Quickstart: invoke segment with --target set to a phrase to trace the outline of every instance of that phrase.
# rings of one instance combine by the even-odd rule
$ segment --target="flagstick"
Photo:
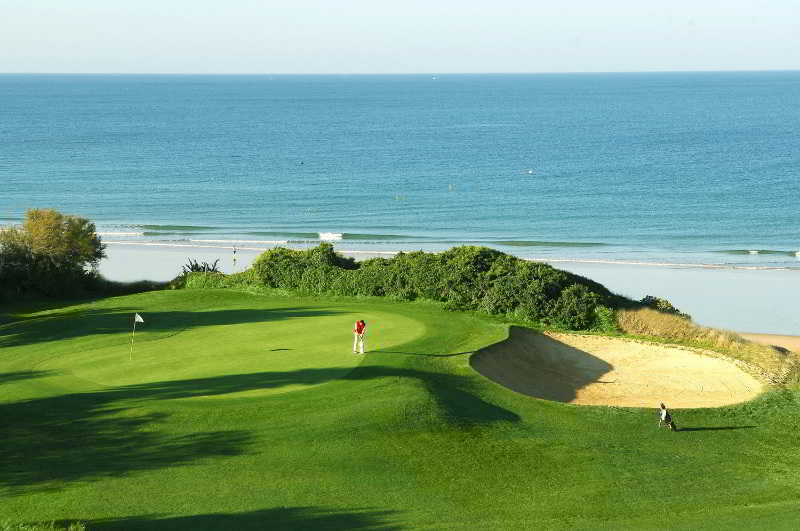
[[[134,345],[135,331],[136,324],[136,320],[134,317],[133,329],[131,339],[131,345],[129,357],[129,361],[132,361],[132,354]]]

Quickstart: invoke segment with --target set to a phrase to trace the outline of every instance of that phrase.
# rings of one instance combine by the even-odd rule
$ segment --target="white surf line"
[[[538,257],[526,258],[517,257],[527,261],[546,263],[575,263],[617,265],[627,265],[657,267],[693,268],[702,269],[727,270],[776,271],[799,271],[795,268],[772,266],[746,266],[732,265],[653,262],[593,259],[574,259],[542,258]],[[255,247],[208,245],[150,242],[112,241],[106,241],[105,244],[151,246],[185,248],[230,249],[260,251],[270,250],[275,247]],[[403,252],[412,252],[410,251],[378,251],[337,249],[337,252],[352,255],[380,255],[393,256]],[[263,242],[254,242],[247,243],[273,243],[273,245],[294,245],[300,249],[304,248],[297,244],[291,244],[287,241]],[[195,241],[214,242],[217,240],[190,240]]]
[[[526,258],[526,260],[539,262],[586,263],[616,265],[630,265],[643,266],[666,267],[692,268],[713,269],[763,270],[776,270],[793,271],[793,268],[776,266],[750,266],[710,264],[673,263],[661,262],[623,261],[595,259],[560,259],[538,258]]]

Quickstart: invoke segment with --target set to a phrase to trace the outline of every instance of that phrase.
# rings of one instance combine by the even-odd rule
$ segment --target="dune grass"
[[[51,307],[7,308],[0,329],[0,471],[0,520],[8,526],[83,523],[87,529],[357,529],[454,528],[511,529],[550,528],[793,528],[800,508],[799,393],[791,388],[775,389],[750,402],[723,408],[675,412],[682,432],[658,431],[655,410],[573,406],[527,398],[488,381],[469,368],[469,353],[507,337],[508,325],[474,315],[443,311],[436,304],[392,302],[378,299],[310,298],[250,294],[228,290],[181,290],[147,293]],[[368,346],[379,348],[363,357],[353,357],[350,328],[355,316],[363,316],[371,326]],[[144,316],[132,362],[128,360],[128,321],[134,310]]]

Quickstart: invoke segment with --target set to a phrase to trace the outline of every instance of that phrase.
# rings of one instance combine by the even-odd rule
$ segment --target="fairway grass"
[[[184,290],[156,292],[31,310],[9,308],[0,327],[0,523],[83,521],[89,529],[354,529],[457,528],[506,529],[557,528],[794,528],[800,514],[800,396],[796,390],[771,390],[752,401],[724,408],[681,410],[675,415],[682,432],[658,431],[655,410],[581,406],[544,401],[518,394],[486,379],[469,368],[471,353],[508,337],[508,326],[494,319],[445,311],[430,303],[396,303],[378,299],[331,299],[249,294],[227,290]],[[352,355],[352,324],[359,317],[369,323],[368,354]],[[135,311],[144,316],[130,360],[130,317]]]

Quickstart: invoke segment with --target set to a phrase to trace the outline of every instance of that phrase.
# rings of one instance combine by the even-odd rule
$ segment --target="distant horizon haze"
[[[0,0],[0,47],[8,53],[0,54],[0,73],[297,74],[524,73],[753,71],[800,70],[796,19],[800,9],[800,0],[776,0],[756,4],[750,0],[706,1],[675,0],[661,3],[615,0],[600,3],[583,0],[567,0],[558,4],[517,0],[497,0],[490,5],[476,0],[408,0],[401,5],[363,0],[346,0],[336,3],[315,0],[271,1],[241,0],[233,5],[207,0],[159,2],[153,0],[125,3],[84,0],[79,2]]]
[[[720,73],[799,72],[799,68],[735,69],[673,70],[631,70],[609,71],[506,71],[444,72],[440,71],[418,72],[263,72],[152,72],[145,71],[137,72],[95,72],[91,71],[81,72],[38,72],[34,71],[26,72],[0,72],[0,75],[79,76],[307,76],[311,77],[316,76],[475,76],[490,75],[495,76],[558,75],[650,74],[691,73],[697,74],[708,73]]]

